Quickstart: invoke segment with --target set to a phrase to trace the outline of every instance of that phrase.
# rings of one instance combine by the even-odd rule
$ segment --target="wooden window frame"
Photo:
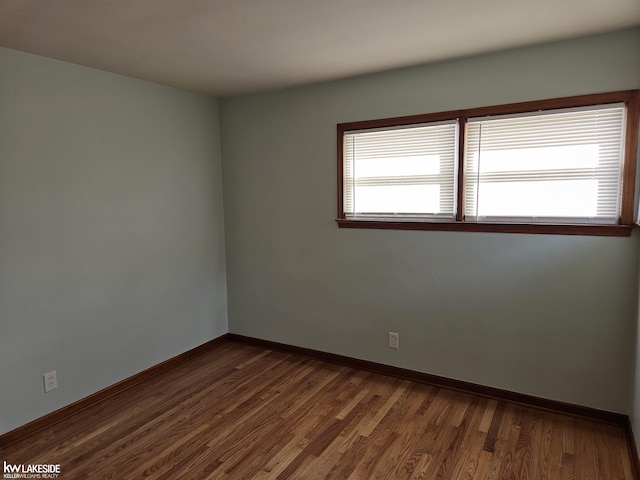
[[[337,177],[337,221],[339,228],[393,229],[515,233],[586,235],[613,236],[629,236],[634,226],[634,190],[636,178],[636,169],[640,107],[640,90],[628,90],[613,92],[576,96],[475,108],[399,117],[343,123],[337,125],[337,156],[338,160]],[[624,150],[621,191],[621,205],[617,224],[591,224],[468,222],[464,221],[464,148],[466,140],[466,123],[469,118],[510,114],[518,114],[567,108],[603,105],[623,102],[626,108]],[[343,177],[344,160],[343,156],[344,134],[351,131],[429,123],[457,119],[460,127],[458,145],[457,204],[452,221],[407,220],[367,219],[347,218],[344,211],[343,196],[344,192]]]

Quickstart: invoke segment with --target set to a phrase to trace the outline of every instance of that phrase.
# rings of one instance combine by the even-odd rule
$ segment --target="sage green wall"
[[[639,290],[637,308],[636,327],[634,336],[635,342],[635,348],[633,360],[633,372],[631,386],[630,417],[632,428],[636,442],[636,447],[640,447],[640,424],[640,292]],[[638,279],[640,284],[640,263],[639,266],[639,274]],[[640,448],[639,448],[638,454],[640,457]]]
[[[640,88],[640,29],[518,49],[282,91],[223,99],[220,103],[228,277],[229,323],[230,332],[336,353],[529,394],[617,412],[629,412],[637,289],[638,239],[602,237],[339,229],[336,225],[336,123],[625,89]],[[400,350],[389,350],[386,345],[388,330],[400,333]]]
[[[3,433],[227,332],[226,285],[218,111],[216,99],[99,71],[0,48],[0,433]],[[57,370],[59,388],[44,395],[42,373]]]

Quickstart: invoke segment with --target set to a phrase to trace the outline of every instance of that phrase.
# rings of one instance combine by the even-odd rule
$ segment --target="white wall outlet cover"
[[[398,349],[399,347],[399,334],[394,332],[388,332],[388,347],[391,348]]]
[[[44,389],[45,393],[46,393],[57,388],[58,387],[57,382],[57,375],[56,371],[52,371],[43,375],[44,385]]]

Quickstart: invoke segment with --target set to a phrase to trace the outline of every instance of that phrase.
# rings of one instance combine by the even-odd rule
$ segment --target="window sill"
[[[625,237],[630,235],[635,225],[602,225],[582,224],[576,225],[542,224],[497,223],[447,222],[403,221],[337,219],[338,227],[344,228],[384,229],[405,230],[455,231],[466,232],[520,233],[533,234],[580,235],[591,236],[612,236]]]

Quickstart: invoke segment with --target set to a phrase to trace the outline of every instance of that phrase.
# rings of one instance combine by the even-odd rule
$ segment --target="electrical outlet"
[[[45,393],[58,388],[57,381],[57,376],[56,371],[52,371],[43,375],[44,385],[44,389]]]
[[[392,332],[388,332],[388,346],[389,348],[398,349],[399,347],[399,334],[397,333]]]

